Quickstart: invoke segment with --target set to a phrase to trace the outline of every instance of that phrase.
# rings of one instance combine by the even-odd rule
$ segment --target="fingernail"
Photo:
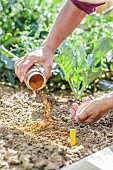
[[[23,82],[24,77],[22,76],[21,75],[20,81]]]

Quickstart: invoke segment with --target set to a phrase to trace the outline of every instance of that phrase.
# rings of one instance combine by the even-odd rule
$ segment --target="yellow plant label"
[[[74,129],[70,129],[70,146],[74,146],[76,143],[76,130]]]

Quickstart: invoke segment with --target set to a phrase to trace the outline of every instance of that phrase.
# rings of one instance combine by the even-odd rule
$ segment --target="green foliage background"
[[[77,90],[77,93],[74,95],[79,98],[81,96],[87,85],[91,85],[92,81],[94,86],[94,80],[98,78],[101,79],[107,75],[107,79],[111,80],[111,76],[107,74],[111,75],[113,67],[113,55],[112,48],[107,47],[108,40],[113,41],[108,38],[113,38],[113,30],[112,32],[113,24],[113,17],[106,17],[105,12],[102,15],[98,14],[93,14],[89,15],[83,20],[78,28],[68,37],[66,41],[66,46],[63,45],[64,43],[60,46],[56,52],[55,60],[58,65],[55,64],[52,71],[52,75],[49,81],[53,83],[58,83],[62,81],[67,81],[74,92]],[[52,0],[47,1],[45,0],[33,0],[35,1],[29,0],[0,0],[0,14],[1,12],[0,19],[0,76],[1,80],[9,83],[15,87],[16,76],[14,72],[14,64],[11,58],[15,55],[19,57],[23,56],[28,52],[32,51],[40,46],[45,39],[51,27],[55,20],[58,13],[59,12],[64,1],[56,0],[52,1]],[[76,72],[81,72],[81,64],[76,70],[75,68],[73,74],[75,75],[73,79],[73,83],[70,83],[70,74],[65,73],[65,68],[66,62],[62,63],[62,59],[67,55],[67,59],[70,61],[69,65],[72,66],[73,64],[72,62],[75,56],[79,55],[79,59],[83,62],[85,70],[87,70],[88,65],[86,64],[91,58],[94,53],[94,49],[100,38],[106,38],[106,44],[101,44],[99,49],[96,48],[96,53],[95,51],[97,57],[93,58],[90,62],[97,63],[93,65],[96,70],[101,68],[103,74],[98,74],[98,70],[96,76],[89,82],[88,80],[83,89],[82,90],[83,81],[88,78],[84,74],[85,78],[81,79],[81,73],[80,75]],[[103,56],[101,49],[105,47],[107,48],[106,52]],[[94,76],[94,71],[90,69],[92,73],[91,78],[93,74]],[[62,57],[59,60],[56,56]],[[68,68],[68,71],[71,72],[71,68]],[[67,76],[69,77],[67,80]]]
[[[38,0],[33,0],[35,1],[29,0],[1,0],[0,3],[0,14],[1,12],[0,19],[0,43],[3,45],[8,49],[9,49],[16,44],[17,45],[15,51],[14,49],[12,50],[16,52],[14,53],[20,57],[22,56],[27,52],[25,51],[31,50],[34,46],[33,43],[35,43],[35,47],[40,45],[40,44],[47,35],[51,26],[51,25],[54,21],[61,4],[59,0],[54,1]],[[27,47],[32,48],[30,49],[26,49],[22,48],[28,43]]]

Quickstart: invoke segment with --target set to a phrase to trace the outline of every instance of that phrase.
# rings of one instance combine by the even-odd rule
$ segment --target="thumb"
[[[84,110],[82,113],[77,116],[78,121],[81,122],[82,122],[88,118],[89,116],[88,112]]]

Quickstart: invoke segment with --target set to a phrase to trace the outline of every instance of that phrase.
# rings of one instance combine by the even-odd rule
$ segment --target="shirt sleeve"
[[[89,14],[95,12],[96,8],[97,7],[104,4],[105,3],[99,4],[92,4],[84,2],[81,2],[77,0],[71,0],[74,5],[85,12],[85,13]]]

